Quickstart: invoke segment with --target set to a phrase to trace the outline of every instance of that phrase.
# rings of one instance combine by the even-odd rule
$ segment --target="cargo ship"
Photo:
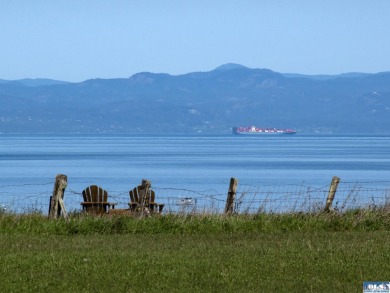
[[[245,135],[253,135],[282,134],[294,134],[298,133],[295,130],[291,129],[270,128],[259,128],[254,126],[251,126],[247,127],[233,127],[233,132],[234,134]]]

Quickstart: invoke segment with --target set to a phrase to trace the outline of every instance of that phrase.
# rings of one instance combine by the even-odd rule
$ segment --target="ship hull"
[[[234,127],[233,129],[233,133],[237,135],[261,136],[274,135],[292,135],[298,133],[294,130],[290,129],[267,128],[259,128],[252,126],[248,127]]]

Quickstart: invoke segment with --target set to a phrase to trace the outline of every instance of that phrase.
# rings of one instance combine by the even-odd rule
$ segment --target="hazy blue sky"
[[[312,74],[335,74],[349,72],[371,72],[390,71],[390,0],[384,0],[256,0],[204,0],[145,0],[133,1],[112,0],[108,1],[90,0],[0,0],[0,79],[48,78],[72,81],[80,81],[92,78],[128,77],[137,72],[145,71],[170,73],[174,75],[197,71],[208,71],[224,63],[239,63],[252,68],[268,68],[278,72]]]

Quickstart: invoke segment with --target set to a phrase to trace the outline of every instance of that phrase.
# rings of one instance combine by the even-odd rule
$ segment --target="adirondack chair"
[[[82,209],[87,212],[97,214],[109,213],[109,209],[114,209],[116,204],[117,203],[112,203],[108,202],[108,192],[100,187],[95,185],[91,185],[82,191],[84,202],[81,203]]]
[[[159,204],[155,202],[155,192],[150,189],[150,181],[144,180],[143,179],[142,184],[129,191],[130,199],[129,207],[131,211],[141,211],[145,209],[149,212],[156,212],[161,213],[165,204]]]

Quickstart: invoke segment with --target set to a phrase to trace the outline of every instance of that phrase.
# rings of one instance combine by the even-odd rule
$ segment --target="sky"
[[[252,68],[265,68],[284,73],[319,74],[337,74],[349,72],[377,73],[390,70],[390,0],[384,0],[227,0],[112,0],[108,1],[94,0],[0,0],[0,79],[13,80],[25,78],[47,78],[75,82],[96,78],[126,78],[136,73],[144,71],[177,75],[198,71],[209,71],[225,63],[237,63]]]

